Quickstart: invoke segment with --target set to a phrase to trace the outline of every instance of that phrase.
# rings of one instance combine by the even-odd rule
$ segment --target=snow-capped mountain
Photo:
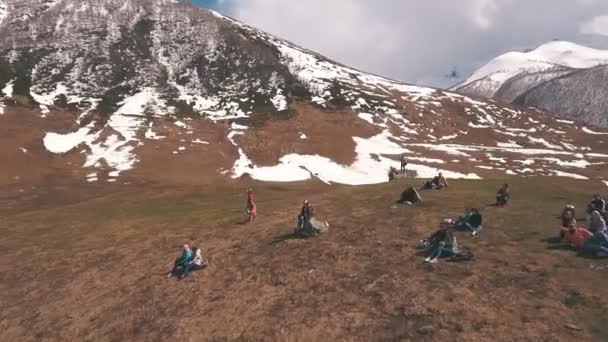
[[[605,108],[608,104],[605,96],[598,95],[607,91],[603,83],[593,82],[602,76],[589,77],[589,82],[584,82],[580,77],[584,75],[589,76],[600,70],[594,67],[608,64],[608,50],[598,50],[563,41],[555,41],[543,45],[534,50],[525,53],[517,52],[509,52],[494,59],[476,71],[466,80],[453,88],[462,93],[475,96],[494,97],[505,101],[522,105],[539,107],[555,112],[564,118],[580,120],[589,124],[608,127],[608,115],[604,112],[596,112],[601,108]],[[568,86],[565,86],[560,94],[559,103],[555,102],[556,98],[549,96],[538,96],[542,92],[536,87],[546,87],[545,83],[559,81],[564,86],[570,77],[576,77],[576,88],[570,87],[575,93],[567,93]],[[589,95],[580,97],[581,93]],[[593,96],[593,102],[588,101]],[[537,95],[526,94],[532,92]]]
[[[359,184],[385,182],[387,167],[394,165],[399,154],[407,154],[410,168],[427,178],[442,170],[449,177],[479,178],[488,175],[557,175],[581,178],[596,177],[608,159],[608,142],[598,138],[607,133],[554,120],[550,114],[537,110],[504,106],[492,100],[482,100],[436,89],[410,85],[349,68],[289,42],[212,11],[169,0],[0,0],[5,10],[0,26],[0,128],[9,134],[0,134],[0,144],[11,147],[0,155],[16,165],[27,156],[30,167],[33,159],[56,170],[63,161],[72,174],[93,182],[105,180],[115,183],[123,174],[156,179],[164,177],[239,177],[246,174],[258,180],[293,181],[315,177],[327,182]]]
[[[473,73],[470,77],[454,88],[467,93],[473,93],[480,96],[491,97],[495,96],[506,82],[518,76],[534,74],[538,74],[536,82],[546,80],[549,74],[561,75],[565,71],[588,68],[603,64],[608,64],[608,50],[598,50],[563,41],[555,41],[542,45],[534,50],[527,52],[510,52],[497,57]]]

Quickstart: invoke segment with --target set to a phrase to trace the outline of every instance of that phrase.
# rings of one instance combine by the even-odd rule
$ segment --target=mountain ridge
[[[579,102],[582,94],[594,93],[598,89],[604,89],[602,81],[597,77],[591,75],[597,66],[608,65],[608,50],[594,49],[568,42],[557,41],[541,45],[536,49],[526,53],[514,52],[504,54],[495,58],[472,74],[467,80],[451,89],[470,95],[492,97],[518,105],[538,107],[554,112],[563,118],[579,120],[588,124],[608,127],[608,114],[596,111],[605,108],[605,96],[599,95],[594,98],[594,102]],[[557,82],[562,82],[572,77],[571,84],[563,87],[572,89],[579,96],[571,94],[566,91],[560,91],[561,95],[569,99],[567,103],[562,98],[557,99],[548,93],[542,93],[533,89],[547,88]],[[579,72],[590,76],[588,80],[597,79],[599,81],[586,83],[577,78]]]
[[[441,171],[451,177],[477,178],[500,174],[530,175],[534,174],[596,177],[597,169],[566,172],[573,165],[604,165],[605,142],[592,140],[582,127],[552,121],[549,114],[536,109],[510,107],[498,101],[470,97],[444,90],[407,84],[347,67],[297,45],[220,14],[188,4],[157,0],[76,2],[65,0],[49,3],[42,0],[15,0],[8,2],[11,19],[0,25],[0,72],[0,88],[10,95],[3,96],[6,126],[18,128],[24,97],[28,112],[35,113],[38,137],[27,144],[43,149],[45,158],[73,160],[69,171],[89,181],[118,181],[125,174],[158,177],[153,159],[167,167],[204,170],[205,177],[249,177],[270,181],[298,181],[316,177],[328,183],[362,184],[384,182],[388,167],[394,165],[400,154],[406,154],[411,162],[408,168],[427,178]],[[27,35],[18,30],[24,25],[32,28]],[[207,160],[195,159],[201,153],[214,157]],[[324,148],[334,139],[337,148]],[[521,159],[516,156],[531,155],[538,157]],[[555,132],[571,132],[567,138]]]

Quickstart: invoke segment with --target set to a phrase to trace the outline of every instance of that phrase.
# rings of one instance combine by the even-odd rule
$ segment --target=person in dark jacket
[[[400,160],[401,164],[401,168],[400,169],[402,173],[405,172],[406,168],[406,167],[408,164],[407,159],[406,161],[405,155],[401,155]]]
[[[388,178],[389,182],[395,181],[397,178],[397,170],[392,165],[389,169],[388,174]]]
[[[500,207],[504,207],[508,202],[510,198],[510,192],[509,185],[505,183],[497,192],[496,199],[496,206]]]
[[[180,257],[176,259],[173,269],[168,273],[167,277],[170,277],[174,275],[178,275],[178,272],[182,271],[186,266],[186,265],[192,261],[193,257],[192,251],[189,246],[188,244],[184,244],[183,249],[183,251]]]
[[[467,228],[471,230],[473,236],[477,235],[482,229],[482,216],[479,212],[478,209],[472,208],[471,210],[471,214],[466,224]]]
[[[409,187],[401,193],[400,199],[396,203],[402,204],[406,204],[411,205],[421,201],[422,199],[417,190],[413,187]]]
[[[426,252],[428,252],[427,257],[424,261],[433,263],[437,262],[439,258],[446,256],[450,256],[458,253],[458,249],[456,237],[451,233],[448,229],[442,228],[432,235],[428,240],[422,240],[427,242]]]
[[[589,222],[591,218],[591,213],[594,211],[598,211],[602,217],[605,216],[606,212],[606,204],[605,200],[602,199],[599,194],[595,193],[597,194],[593,194],[592,199],[587,208],[587,222]]]
[[[301,211],[298,217],[298,227],[299,229],[303,229],[306,224],[307,224],[314,215],[314,210],[312,206],[310,204],[308,200],[305,200],[301,209]]]

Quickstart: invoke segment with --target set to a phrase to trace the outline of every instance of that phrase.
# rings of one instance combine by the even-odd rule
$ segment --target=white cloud
[[[592,34],[608,36],[608,14],[603,16],[598,16],[589,21],[582,24],[580,29],[581,33],[588,34]]]
[[[385,0],[381,1],[351,0],[224,0],[227,14],[343,63],[361,69],[409,82],[441,86],[448,86],[456,82],[445,77],[455,66],[462,78],[490,59],[505,52],[532,48],[556,38],[584,44],[588,43],[581,34],[581,23],[589,21],[599,13],[608,13],[608,0],[464,0],[453,1],[441,0]]]

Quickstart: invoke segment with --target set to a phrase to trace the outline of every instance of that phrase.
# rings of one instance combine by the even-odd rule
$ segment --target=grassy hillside
[[[513,203],[505,209],[487,207],[502,180],[453,181],[448,191],[423,193],[424,201],[420,206],[390,208],[409,182],[361,187],[330,186],[314,183],[288,185],[241,182],[206,188],[167,188],[130,185],[110,194],[98,192],[100,188],[66,187],[46,197],[14,195],[0,222],[0,341],[47,341],[250,340],[375,340],[588,341],[608,339],[608,288],[605,275],[608,261],[579,258],[573,251],[552,248],[546,240],[557,235],[557,216],[565,203],[573,203],[583,210],[591,192],[608,190],[599,183],[550,178],[512,179]],[[460,244],[473,250],[474,262],[426,264],[415,252],[415,243],[435,229],[441,219],[459,215],[465,206],[481,207],[486,227],[476,238],[464,233],[457,233]],[[212,266],[181,281],[165,278],[183,241],[202,247]],[[310,199],[317,208],[318,217],[331,223],[331,232],[311,240],[292,239],[291,234],[301,200]],[[253,225],[243,225],[246,187],[255,187],[259,218]]]

